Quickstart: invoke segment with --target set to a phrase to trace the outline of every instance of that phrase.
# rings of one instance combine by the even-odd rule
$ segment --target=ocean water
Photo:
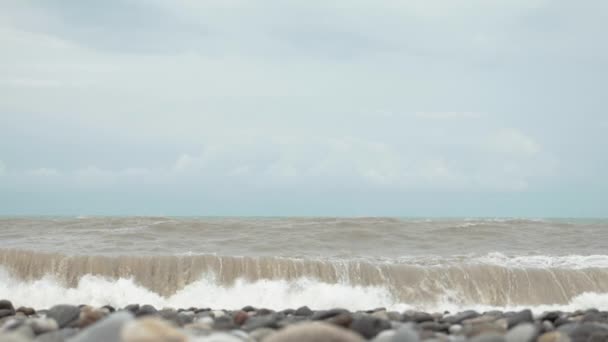
[[[46,308],[59,303],[124,306],[131,303],[150,304],[159,307],[204,307],[234,309],[248,305],[278,309],[307,305],[314,309],[341,307],[355,310],[382,307],[397,310],[445,311],[531,308],[538,312],[551,309],[570,310],[593,308],[608,310],[608,220],[542,219],[418,219],[384,218],[244,218],[79,217],[75,218],[0,218],[0,298],[9,298],[17,305]]]

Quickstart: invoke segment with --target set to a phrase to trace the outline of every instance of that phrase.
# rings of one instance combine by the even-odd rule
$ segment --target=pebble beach
[[[419,341],[438,342],[458,341],[485,342],[595,342],[608,341],[608,312],[593,309],[570,312],[552,311],[534,314],[529,310],[514,312],[493,311],[485,312],[473,311],[430,313],[417,311],[395,312],[381,308],[365,311],[350,311],[345,309],[313,310],[306,306],[278,311],[247,306],[237,310],[226,310],[201,307],[179,308],[158,308],[144,304],[133,304],[120,308],[110,306],[94,307],[86,305],[56,305],[48,309],[37,310],[29,307],[16,307],[10,300],[0,300],[0,342],[127,342],[284,342],[293,341],[314,342],[355,342],[364,341],[387,342],[415,342]]]

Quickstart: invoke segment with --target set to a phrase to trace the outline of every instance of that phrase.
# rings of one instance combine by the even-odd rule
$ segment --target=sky
[[[366,1],[130,0],[87,1],[7,0],[0,1],[0,215],[366,216],[424,216],[606,217],[608,213],[608,108],[606,92],[608,88],[608,1],[592,0],[582,2],[541,0]]]

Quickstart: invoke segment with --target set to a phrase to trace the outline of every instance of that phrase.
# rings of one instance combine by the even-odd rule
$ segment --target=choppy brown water
[[[223,289],[232,288],[239,282],[280,281],[291,285],[304,278],[322,284],[333,284],[353,288],[383,288],[394,302],[428,307],[438,303],[450,303],[461,306],[473,305],[506,306],[559,304],[566,305],[584,293],[608,294],[608,257],[605,243],[608,239],[608,222],[600,220],[585,221],[517,220],[423,220],[368,218],[354,219],[194,219],[136,218],[37,219],[0,219],[0,264],[15,283],[32,284],[48,276],[65,288],[80,291],[84,277],[96,276],[107,281],[126,279],[165,298],[172,298],[203,280]],[[0,298],[3,284],[0,280]]]

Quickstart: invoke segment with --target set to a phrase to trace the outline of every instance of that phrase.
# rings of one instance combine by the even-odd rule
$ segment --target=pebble
[[[20,326],[20,327],[8,333],[5,333],[0,336],[0,342],[29,342],[33,340],[35,335],[31,329],[27,326]]]
[[[59,329],[59,325],[54,319],[46,318],[35,318],[27,320],[27,323],[34,333],[34,334],[38,335],[54,331]]]
[[[516,326],[508,331],[505,337],[506,342],[531,342],[536,339],[537,334],[537,330],[536,326],[530,323],[524,323]]]
[[[158,310],[154,307],[151,305],[144,305],[140,307],[139,308],[136,312],[136,317],[149,316],[158,314]]]
[[[504,342],[506,341],[504,336],[500,334],[486,334],[478,336],[477,336],[471,339],[470,342]]]
[[[109,315],[91,326],[84,329],[76,335],[68,340],[68,342],[99,342],[120,341],[121,337],[120,333],[123,327],[130,322],[132,322],[134,318],[130,311],[124,311],[122,312],[117,312]]]
[[[34,342],[63,342],[67,339],[77,334],[79,330],[72,328],[65,328],[65,329],[53,331],[38,335],[34,340]]]
[[[472,310],[469,310],[449,316],[443,318],[443,322],[444,321],[451,324],[459,324],[463,321],[468,319],[472,319],[480,316],[481,315],[477,312]]]
[[[533,322],[533,316],[531,310],[527,309],[522,311],[521,311],[507,318],[508,326],[509,329],[519,324],[524,323],[529,323]]]
[[[247,320],[249,317],[248,313],[242,310],[239,310],[233,314],[233,320],[236,325],[240,326],[244,324]]]
[[[15,311],[17,312],[21,312],[27,316],[30,316],[36,314],[36,313],[35,309],[28,307],[20,307]]]
[[[191,308],[185,309],[157,309],[150,305],[133,304],[123,308],[104,307],[98,308],[87,306],[57,305],[48,310],[37,310],[20,306],[16,311],[10,301],[0,300],[0,308],[12,314],[0,319],[0,342],[200,342],[279,342],[283,341],[358,342],[365,340],[376,342],[581,342],[608,342],[608,311],[580,310],[576,312],[547,312],[534,316],[530,310],[515,312],[504,312],[496,311],[481,313],[472,310],[453,313],[428,313],[416,311],[398,312],[388,311],[384,308],[353,312],[340,308],[314,311],[305,306],[296,309],[276,310],[248,307],[234,311]]]
[[[296,316],[309,316],[313,315],[313,311],[307,306],[303,306],[299,308],[294,312],[295,317]]]
[[[146,317],[127,323],[123,328],[121,333],[122,341],[125,342],[186,342],[188,339],[186,335],[176,329],[168,323],[158,318],[152,317]]]
[[[295,341],[302,342],[363,342],[364,340],[357,334],[351,331],[327,323],[317,322],[313,322],[311,323],[307,323],[297,324],[283,329],[267,338],[264,342],[291,342]]]
[[[413,328],[415,327],[411,324],[406,324],[397,329],[391,341],[392,342],[416,342],[420,341],[420,338],[418,332]]]
[[[542,335],[537,339],[537,342],[571,342],[571,341],[570,337],[566,334],[559,331],[552,331],[554,332],[549,332]]]
[[[60,328],[66,327],[69,324],[75,322],[79,318],[80,314],[80,308],[76,306],[70,305],[56,305],[51,308],[46,315],[51,318],[52,318],[56,321]]]
[[[318,311],[313,313],[311,316],[312,321],[313,320],[323,320],[336,316],[340,314],[349,314],[351,313],[347,310],[339,308],[334,309]]]
[[[204,337],[199,337],[195,339],[191,339],[188,341],[197,342],[243,342],[243,339],[234,335],[228,333],[216,332]],[[151,341],[176,342],[183,340],[167,339],[162,340],[138,340],[138,342],[153,342]]]
[[[262,341],[266,339],[273,334],[277,332],[275,329],[267,328],[259,328],[250,332],[249,336],[256,341]]]
[[[392,342],[395,334],[395,330],[385,330],[381,332],[371,341],[376,342]]]
[[[367,315],[354,318],[349,328],[357,332],[367,339],[371,339],[377,335],[381,331],[390,329],[391,327],[390,322],[370,315]]]

